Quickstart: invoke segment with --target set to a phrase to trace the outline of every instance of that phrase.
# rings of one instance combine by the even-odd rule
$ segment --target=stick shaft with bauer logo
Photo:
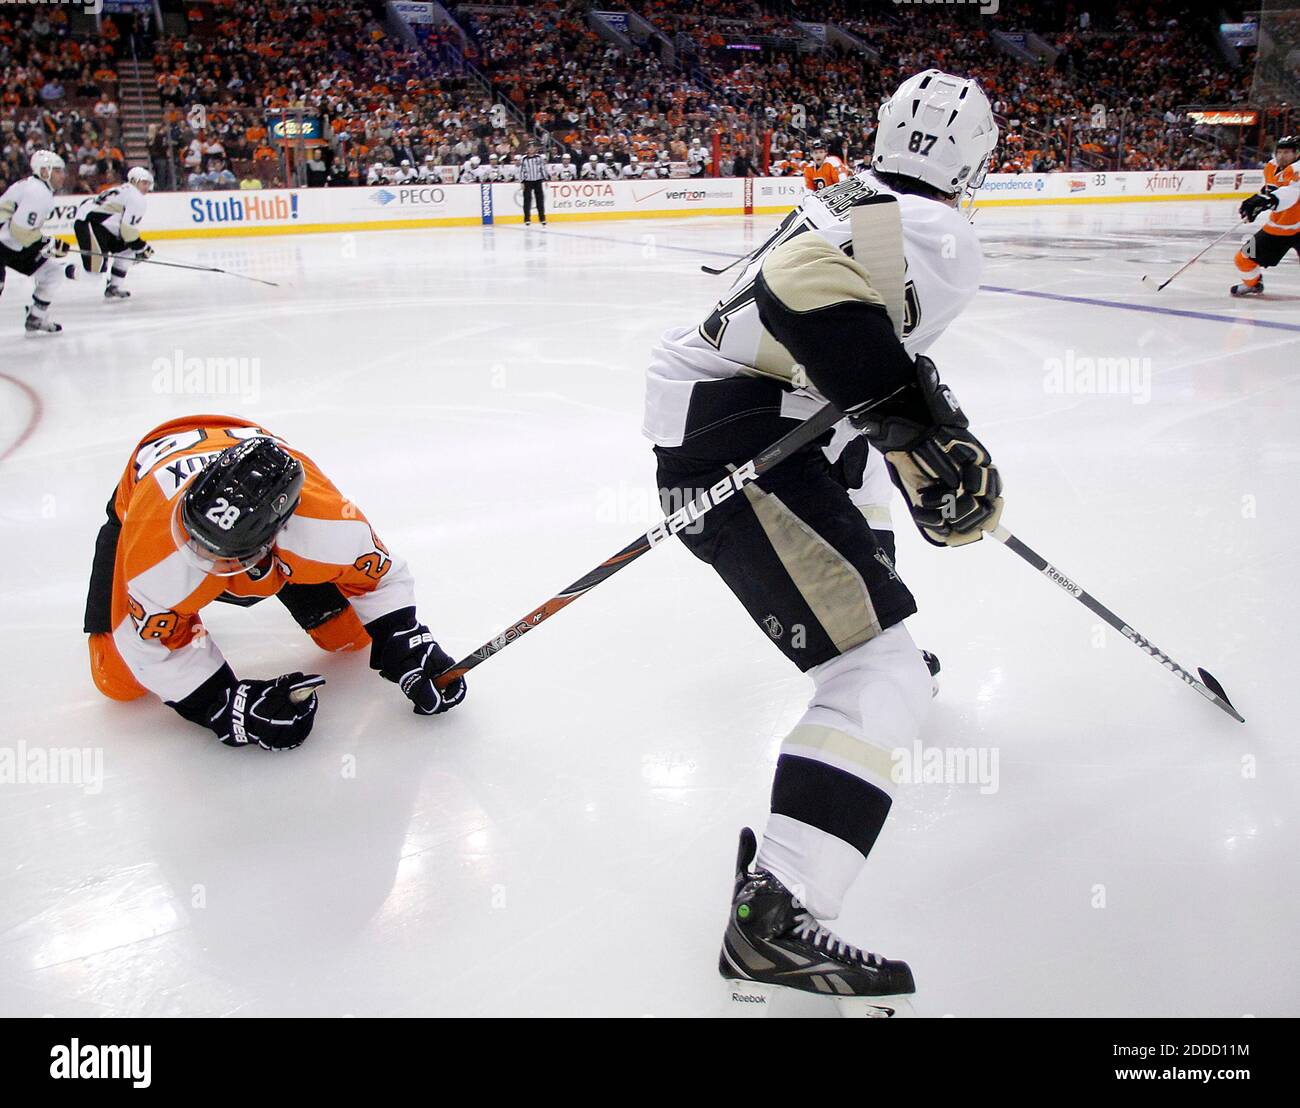
[[[834,406],[828,404],[748,462],[742,465],[680,509],[661,520],[655,526],[435,678],[435,685],[441,689],[491,657],[656,546],[675,535],[716,506],[756,480],[764,473],[833,428],[844,417]]]

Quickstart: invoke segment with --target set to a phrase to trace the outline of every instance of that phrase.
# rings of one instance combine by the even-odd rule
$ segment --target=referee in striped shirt
[[[538,215],[542,226],[546,226],[546,221],[543,182],[548,179],[548,172],[544,157],[539,151],[536,143],[530,143],[526,154],[521,161],[521,178],[523,185],[523,202],[524,226],[530,226],[532,202],[535,198]]]

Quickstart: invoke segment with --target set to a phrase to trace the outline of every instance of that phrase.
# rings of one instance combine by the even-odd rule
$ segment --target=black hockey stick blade
[[[1197,672],[1203,684],[1221,700],[1231,715],[1240,722],[1245,723],[1244,719],[1237,710],[1226,693],[1221,683],[1204,668],[1198,667]]]
[[[739,264],[749,259],[751,255],[747,254],[734,260],[726,266],[717,268],[702,264],[700,268],[704,272],[710,275],[720,275],[727,272]]]

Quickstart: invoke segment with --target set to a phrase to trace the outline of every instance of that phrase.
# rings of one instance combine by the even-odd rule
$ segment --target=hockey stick
[[[728,271],[737,265],[747,260],[752,256],[752,252],[735,259],[725,267],[717,268],[702,264],[700,268],[704,272],[711,275],[720,275]]]
[[[163,261],[150,258],[144,259],[132,259],[133,264],[151,264],[174,268],[221,274],[256,282],[275,287],[280,287],[278,283],[271,281],[233,272],[222,268]],[[86,257],[113,257],[117,255],[94,254],[95,252],[83,250],[76,248],[71,248],[65,253],[70,254],[76,254]]]
[[[1108,624],[1178,677],[1239,722],[1244,723],[1244,719],[1231,703],[1221,684],[1203,668],[1197,668],[1200,680],[1193,676],[1074,582],[1011,533],[1000,524],[988,533],[1100,617]]]
[[[684,506],[666,517],[641,536],[435,678],[434,683],[440,690],[480,664],[659,544],[671,537],[772,468],[834,427],[844,417],[834,406],[828,404],[759,454]]]
[[[1156,291],[1161,291],[1176,278],[1217,245],[1230,235],[1240,230],[1240,225],[1230,228],[1215,239],[1162,283],[1158,285]],[[1145,273],[1140,280],[1144,282],[1148,281],[1148,277]]]

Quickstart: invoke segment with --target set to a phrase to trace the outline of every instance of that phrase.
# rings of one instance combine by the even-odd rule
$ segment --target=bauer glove
[[[915,358],[918,382],[903,401],[876,405],[863,412],[849,412],[850,420],[886,458],[893,481],[905,495],[914,520],[923,537],[936,546],[958,546],[980,540],[984,532],[996,528],[1003,507],[1001,479],[984,446],[969,432],[967,419],[950,390],[940,382],[933,362],[922,354]]]
[[[453,665],[454,660],[439,646],[426,626],[418,622],[414,607],[409,607],[389,614],[366,625],[372,640],[370,665],[384,678],[397,684],[412,703],[414,713],[424,715],[440,714],[459,704],[465,698],[466,686],[464,678],[459,678],[440,691],[434,683],[434,678]]]

